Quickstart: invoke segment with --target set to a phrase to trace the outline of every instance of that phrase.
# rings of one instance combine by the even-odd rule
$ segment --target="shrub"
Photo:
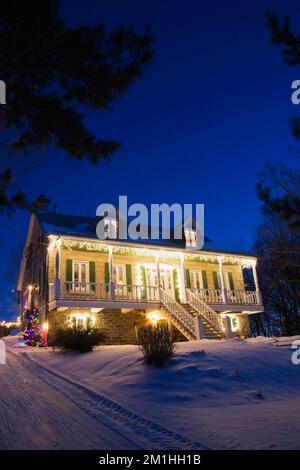
[[[148,325],[139,329],[137,337],[139,346],[144,356],[146,363],[152,364],[156,366],[163,366],[167,360],[173,356],[175,349],[175,345],[172,333],[167,327],[155,326]]]
[[[10,328],[4,325],[0,325],[0,338],[3,337],[8,336],[10,332]]]
[[[68,351],[78,351],[81,353],[89,352],[93,350],[93,347],[99,345],[103,340],[103,336],[99,329],[82,330],[84,329],[68,328],[70,329],[61,329],[50,332],[48,336],[48,346],[52,346],[54,350],[56,348]]]

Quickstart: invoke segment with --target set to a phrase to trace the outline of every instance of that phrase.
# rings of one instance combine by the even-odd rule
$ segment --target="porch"
[[[118,284],[113,281],[107,284],[88,282],[81,282],[69,281],[57,279],[55,283],[49,284],[49,306],[56,301],[72,301],[72,304],[78,302],[88,307],[92,303],[97,303],[105,302],[112,303],[156,304],[160,304],[160,288],[156,285],[140,285]],[[259,291],[234,290],[220,289],[206,289],[188,288],[180,296],[179,303],[186,303],[186,291],[192,292],[196,296],[204,303],[216,310],[230,310],[234,307],[244,310],[251,307],[256,308],[260,307],[260,312],[262,305]]]

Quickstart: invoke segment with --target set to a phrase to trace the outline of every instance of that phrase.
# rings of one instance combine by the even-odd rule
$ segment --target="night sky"
[[[260,205],[255,192],[256,173],[262,169],[266,159],[275,162],[284,161],[291,165],[299,165],[289,148],[295,144],[290,134],[289,119],[300,111],[290,101],[292,80],[300,79],[300,70],[285,66],[281,60],[279,49],[270,44],[268,31],[265,24],[265,11],[270,10],[291,15],[293,28],[300,30],[299,1],[221,1],[207,2],[194,0],[176,1],[143,0],[75,1],[61,1],[61,13],[68,24],[75,26],[82,23],[91,24],[103,21],[110,27],[132,23],[140,33],[146,24],[151,25],[155,36],[155,57],[144,78],[137,81],[120,101],[113,105],[110,113],[86,113],[86,122],[99,137],[121,140],[122,147],[109,161],[95,165],[73,161],[52,148],[41,154],[41,162],[33,168],[23,168],[15,182],[13,190],[23,189],[31,199],[41,192],[46,194],[62,213],[93,215],[101,202],[117,202],[118,195],[128,195],[129,203],[204,203],[206,232],[216,246],[236,250],[251,249],[256,228],[260,218]],[[30,215],[18,211],[12,216],[0,215],[0,255],[2,272],[7,270],[7,257],[23,243]],[[1,281],[0,318],[6,315],[6,297],[12,287],[9,283]],[[30,162],[34,162],[38,156],[32,155]],[[9,104],[9,82],[7,88]]]

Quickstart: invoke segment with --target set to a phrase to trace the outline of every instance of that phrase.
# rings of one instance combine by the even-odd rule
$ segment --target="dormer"
[[[186,229],[185,227],[184,231],[186,246],[187,247],[197,248],[197,238],[196,230],[192,229]]]

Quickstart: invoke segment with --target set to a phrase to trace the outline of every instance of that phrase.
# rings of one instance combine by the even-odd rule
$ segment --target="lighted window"
[[[196,231],[192,230],[185,230],[185,232],[186,246],[191,247],[196,247]]]
[[[110,239],[116,239],[117,237],[117,221],[114,219],[110,219],[108,218],[104,220],[104,224],[105,238]]]

